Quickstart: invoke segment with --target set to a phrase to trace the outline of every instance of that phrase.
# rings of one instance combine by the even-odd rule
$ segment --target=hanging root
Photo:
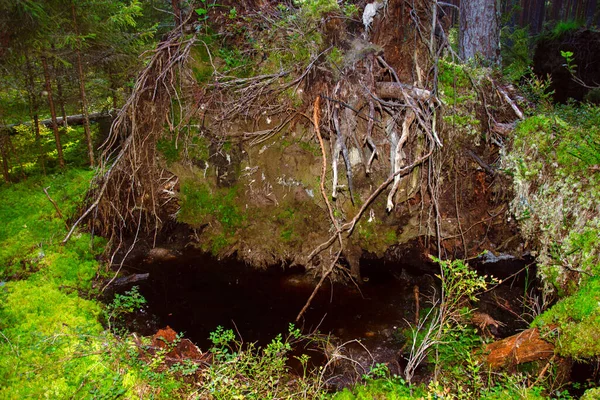
[[[337,199],[338,175],[337,164],[339,159],[339,155],[341,152],[345,164],[348,183],[348,187],[352,204],[354,204],[352,178],[352,168],[349,153],[345,141],[345,136],[340,129],[339,110],[339,106],[334,104],[333,116],[332,116],[335,132],[336,130],[336,137],[333,149],[333,158],[332,162],[333,176],[333,187],[332,198]]]
[[[404,163],[405,158],[403,148],[408,138],[411,126],[415,118],[415,113],[409,109],[406,112],[405,118],[402,125],[402,135],[392,151],[391,166],[392,164],[392,174],[401,169]],[[386,209],[389,213],[393,210],[394,204],[393,200],[398,188],[401,177],[399,176],[395,176],[393,185],[388,196]],[[395,125],[395,121],[391,118],[391,123]]]
[[[131,95],[113,123],[109,137],[102,147],[103,151],[98,175],[94,179],[94,185],[88,194],[88,208],[75,223],[63,241],[65,244],[74,232],[76,226],[93,215],[90,225],[94,232],[109,238],[110,242],[119,241],[119,247],[125,233],[137,236],[141,233],[153,233],[155,238],[162,225],[170,207],[165,205],[176,203],[173,190],[165,190],[165,174],[168,182],[172,181],[173,175],[163,170],[157,165],[156,143],[163,135],[165,122],[172,126],[168,119],[168,114],[174,99],[178,103],[179,96],[177,87],[189,72],[185,66],[196,37],[185,37],[179,26],[159,43],[147,65],[139,75]],[[191,15],[181,24],[187,24],[190,20]],[[178,104],[180,111],[182,106]]]

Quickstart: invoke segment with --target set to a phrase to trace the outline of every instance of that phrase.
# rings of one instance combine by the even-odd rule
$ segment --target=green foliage
[[[364,400],[381,399],[398,400],[419,399],[427,397],[427,389],[421,386],[410,386],[401,378],[395,376],[391,377],[378,377],[377,379],[367,378],[363,384],[359,384],[350,389],[346,387],[344,390],[334,394],[332,398],[336,400]]]
[[[180,147],[177,147],[175,139],[162,138],[157,141],[156,145],[156,149],[160,152],[166,161],[168,165],[169,165],[180,160],[180,151],[181,151]]]
[[[354,4],[350,2],[346,1],[345,1],[343,5],[343,12],[346,17],[351,18],[355,18],[359,16],[360,12],[359,8]]]
[[[512,28],[506,26],[501,29],[501,47],[503,71],[503,75],[510,81],[514,83],[520,83],[523,79],[531,74],[530,67],[532,64],[532,58],[533,40],[529,33],[528,28]]]
[[[53,206],[45,195],[42,189],[46,187],[50,195],[57,203],[63,214],[67,217],[73,214],[79,205],[93,175],[92,171],[78,170],[72,169],[60,174],[53,175],[45,178],[33,177],[19,184],[1,186],[0,194],[0,218],[3,222],[0,235],[0,281],[11,276],[19,277],[36,270],[41,266],[38,262],[49,255],[51,251],[70,252],[70,248],[77,247],[74,243],[65,248],[61,248],[56,244],[66,233],[65,222],[59,219]],[[78,254],[86,254],[79,249]]]
[[[524,76],[520,87],[527,99],[538,106],[538,109],[543,111],[552,109],[552,105],[554,92],[551,88],[551,76],[547,75],[546,79],[540,78],[536,75],[530,67]]]
[[[481,128],[481,123],[477,117],[476,110],[482,105],[477,93],[482,90],[490,83],[487,79],[488,73],[486,69],[453,62],[449,60],[440,60],[439,67],[439,99],[452,110],[443,116],[444,124],[451,137],[455,135],[460,139],[467,137],[471,138],[475,145],[479,144],[485,133]]]
[[[561,21],[557,22],[555,26],[547,33],[544,34],[552,40],[561,38],[565,34],[572,32],[582,27],[583,23],[581,21],[571,20],[566,21]]]
[[[294,4],[301,7],[301,12],[307,16],[312,19],[320,19],[323,14],[329,13],[340,10],[340,6],[336,0],[294,0]]]
[[[549,287],[554,287],[561,296],[567,294],[575,288],[567,278],[567,270],[582,270],[595,275],[599,272],[600,220],[597,210],[600,200],[600,177],[596,170],[600,157],[599,137],[600,111],[596,105],[569,105],[557,106],[549,112],[530,117],[520,124],[515,133],[513,151],[505,161],[514,178],[516,197],[511,206],[512,212],[521,223],[522,233],[536,242],[538,253],[539,270]],[[586,274],[581,279],[586,280]]]
[[[192,180],[183,180],[181,187],[181,206],[178,216],[178,220],[193,226],[212,225],[208,233],[210,246],[205,250],[209,250],[216,255],[232,244],[236,232],[242,225],[246,217],[239,208],[235,201],[237,197],[237,187],[212,189],[205,183]]]
[[[533,322],[535,326],[547,326],[558,325],[561,333],[555,338],[559,354],[577,359],[592,359],[600,356],[600,310],[598,306],[600,302],[600,278],[592,278],[582,285],[576,293],[561,300]]]
[[[252,343],[245,345],[237,341],[233,331],[219,327],[209,336],[214,345],[211,351],[214,355],[214,361],[206,371],[197,394],[201,398],[224,399],[269,399],[273,398],[288,399],[296,398],[299,393],[303,393],[306,398],[324,398],[324,393],[318,386],[314,375],[305,369],[304,375],[291,377],[286,363],[294,344],[302,338],[299,330],[290,324],[289,332],[285,339],[281,335],[277,335],[269,344],[261,348]],[[303,356],[298,358],[306,366],[309,357]]]
[[[224,63],[223,70],[225,73],[232,74],[239,77],[247,77],[252,72],[253,64],[251,58],[248,57],[237,48],[220,47],[218,51],[218,55]]]
[[[129,290],[122,294],[117,293],[111,303],[107,305],[104,311],[106,320],[110,329],[113,326],[115,321],[119,321],[124,316],[132,313],[142,308],[146,304],[146,300],[139,292],[139,286],[134,286]]]

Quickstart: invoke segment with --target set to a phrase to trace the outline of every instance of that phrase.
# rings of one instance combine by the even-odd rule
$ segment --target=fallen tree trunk
[[[117,115],[115,110],[108,112],[100,112],[89,114],[89,122],[98,122],[104,119],[109,118],[113,118]],[[31,126],[33,122],[29,121],[19,123],[0,126],[0,131],[7,131],[13,135],[18,133],[15,127],[22,125]],[[79,114],[77,115],[67,116],[67,125],[83,125],[85,121],[85,118],[83,114]],[[40,125],[41,124],[49,128],[53,127],[52,126],[52,119],[46,119],[40,121]],[[63,125],[63,118],[58,116],[57,121],[58,126]]]
[[[524,331],[512,336],[489,344],[484,347],[484,362],[492,369],[510,368],[517,365],[533,361],[546,360],[550,360],[554,355],[555,346],[544,339],[544,337],[537,328],[533,328]]]

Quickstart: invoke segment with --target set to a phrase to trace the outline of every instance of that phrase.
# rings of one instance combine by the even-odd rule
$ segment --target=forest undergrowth
[[[453,52],[452,31],[438,49],[414,55],[416,86],[405,84],[383,55],[383,47],[368,42],[371,25],[358,19],[358,9],[349,2],[306,0],[271,8],[269,13],[240,16],[235,6],[208,21],[211,8],[205,0],[193,15],[200,21],[194,32],[175,30],[163,38],[133,87],[132,94],[117,118],[97,170],[82,167],[87,153],[80,128],[63,132],[66,169],[59,168],[48,130],[42,129],[41,143],[36,143],[30,128],[22,126],[14,140],[16,154],[25,154],[9,172],[17,183],[3,183],[0,196],[0,398],[159,398],[262,399],[266,398],[413,399],[455,398],[460,399],[570,399],[566,378],[554,376],[561,359],[592,363],[600,358],[600,280],[600,107],[590,104],[551,105],[548,82],[531,75],[526,54],[504,71],[524,96],[518,104],[507,95],[501,71],[458,62]],[[414,197],[421,208],[427,238],[437,236],[436,252],[457,250],[443,247],[439,192],[444,168],[456,168],[451,149],[499,147],[501,160],[490,165],[475,157],[484,187],[486,174],[512,179],[510,213],[521,229],[524,251],[535,255],[544,287],[540,292],[524,293],[521,317],[551,337],[557,357],[502,372],[488,370],[482,360],[481,348],[490,340],[470,321],[480,295],[501,282],[477,275],[463,260],[438,260],[440,292],[425,302],[411,329],[394,332],[408,344],[399,356],[405,364],[402,376],[391,374],[387,365],[377,364],[354,380],[354,385],[337,392],[327,382],[340,362],[354,363],[332,337],[317,333],[305,334],[293,326],[263,347],[242,341],[235,332],[214,326],[211,349],[186,348],[194,357],[179,357],[180,347],[187,343],[180,333],[171,340],[146,337],[127,331],[125,319],[146,306],[137,289],[106,298],[104,291],[115,274],[111,256],[129,246],[123,235],[145,233],[155,240],[161,227],[174,218],[212,236],[203,246],[217,255],[238,243],[241,229],[250,226],[248,204],[236,204],[245,187],[228,186],[223,174],[207,184],[206,173],[218,152],[222,167],[231,163],[238,139],[261,154],[276,142],[322,164],[321,175],[308,170],[306,182],[282,180],[282,200],[296,185],[317,197],[318,207],[295,208],[289,197],[269,220],[279,241],[300,248],[306,239],[301,213],[317,209],[325,227],[317,245],[299,256],[321,281],[338,274],[353,279],[340,257],[351,260],[350,245],[369,243],[377,250],[399,241],[398,231],[361,224],[361,219],[379,220]],[[435,29],[418,22],[418,16],[429,17],[429,9],[414,9],[415,37],[435,38]],[[324,365],[314,366],[300,348],[309,341],[327,358]],[[266,183],[254,194],[268,204],[273,187]],[[298,124],[302,139],[275,138]],[[249,166],[244,171],[249,185],[265,176]],[[469,255],[456,202],[456,218],[465,258]],[[262,243],[274,261],[290,254]],[[576,389],[588,389],[588,400],[598,394],[592,381]],[[365,28],[362,39],[349,40],[342,35]],[[216,34],[209,22],[223,22],[225,35]],[[246,124],[233,129],[228,120],[236,116]],[[381,178],[376,186],[365,183],[370,173]],[[179,178],[170,168],[183,170],[180,192],[176,189]],[[367,173],[353,176],[352,161]],[[377,198],[378,214],[367,211]],[[282,45],[292,51],[284,54],[275,47]],[[357,243],[349,240],[356,227]],[[41,153],[26,151],[36,145]],[[233,166],[228,173],[242,175]],[[316,227],[304,221],[306,231]]]

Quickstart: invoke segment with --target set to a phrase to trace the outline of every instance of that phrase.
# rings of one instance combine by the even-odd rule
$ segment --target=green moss
[[[55,209],[45,195],[42,189],[47,188],[49,194],[56,201],[64,216],[68,217],[74,213],[86,190],[89,186],[89,181],[93,175],[93,171],[87,170],[69,170],[63,173],[50,176],[46,178],[34,177],[24,182],[14,185],[2,185],[0,192],[0,219],[2,223],[0,234],[0,280],[4,280],[11,276],[22,276],[39,268],[36,261],[43,258],[50,248],[55,248],[57,241],[61,240],[66,231],[65,222],[59,219]]]
[[[341,50],[337,47],[333,47],[327,55],[326,59],[329,64],[330,64],[330,68],[333,70],[341,68],[343,64],[344,60],[344,54],[342,50]]]
[[[547,36],[552,40],[561,38],[565,34],[572,32],[578,29],[584,25],[581,21],[573,20],[566,21],[561,21],[557,22],[555,26],[553,27],[551,31],[545,34]]]
[[[180,154],[181,148],[176,145],[175,139],[162,138],[156,143],[156,148],[162,155],[167,162],[167,164],[171,164],[175,162],[180,160]]]
[[[236,202],[238,188],[234,186],[230,188],[212,188],[204,182],[192,179],[182,180],[181,189],[181,206],[178,216],[178,221],[197,227],[205,225],[210,225],[208,242],[204,248],[210,250],[213,254],[217,254],[234,242],[233,237],[236,232],[242,225],[245,219],[245,214],[241,212]]]
[[[540,275],[562,296],[575,292],[579,282],[569,278],[571,269],[585,271],[580,280],[585,283],[589,275],[598,275],[600,260],[600,216],[597,211],[600,204],[600,175],[594,169],[600,160],[600,110],[597,106],[587,105],[576,106],[571,104],[564,106],[558,106],[546,112],[528,118],[517,126],[512,150],[505,162],[514,180],[516,197],[511,206],[511,211],[519,220],[524,236],[532,241],[537,248]]]
[[[382,256],[383,254],[390,246],[398,243],[398,237],[395,228],[383,225],[376,220],[371,222],[361,220],[357,225],[356,229],[356,233],[358,237],[358,245],[367,251],[377,255]]]
[[[558,354],[579,359],[588,359],[600,356],[600,278],[592,278],[580,287],[578,291],[572,295],[562,299],[549,310],[535,320],[533,325],[540,327],[555,325],[559,325],[560,331],[556,341]]]
[[[210,222],[214,220],[222,226],[224,233],[231,234],[242,225],[244,218],[238,207],[235,203],[238,188],[234,187],[225,189],[212,189],[205,183],[189,180],[182,182],[181,189],[181,208],[178,216],[178,220],[189,224],[193,226],[199,226]]]
[[[595,388],[587,390],[581,398],[581,400],[594,400],[600,398],[600,388]]]
[[[371,380],[364,384],[360,384],[355,386],[351,389],[346,388],[342,391],[335,394],[332,398],[336,400],[369,400],[378,399],[404,400],[424,398],[427,394],[427,391],[418,386],[411,387],[398,378],[394,379],[385,379]]]
[[[115,340],[100,324],[101,307],[99,303],[79,297],[80,292],[89,295],[92,291],[92,280],[98,273],[98,263],[95,258],[103,249],[104,241],[96,238],[93,247],[88,234],[75,234],[64,247],[60,243],[66,232],[65,222],[61,220],[41,189],[45,187],[67,217],[73,214],[88,187],[93,171],[68,170],[61,174],[45,177],[35,177],[15,185],[3,186],[0,191],[0,215],[4,224],[0,234],[0,264],[2,272],[0,291],[0,398],[115,398],[126,395],[134,397],[114,366],[115,360],[111,358]]]
[[[320,19],[322,16],[324,14],[340,10],[339,3],[335,0],[294,0],[294,4],[301,7],[301,12],[309,18],[314,19]]]
[[[450,106],[463,103],[467,101],[476,99],[476,91],[470,90],[472,85],[466,70],[466,66],[462,64],[458,64],[443,60],[440,60],[439,74],[438,81],[441,99]]]

